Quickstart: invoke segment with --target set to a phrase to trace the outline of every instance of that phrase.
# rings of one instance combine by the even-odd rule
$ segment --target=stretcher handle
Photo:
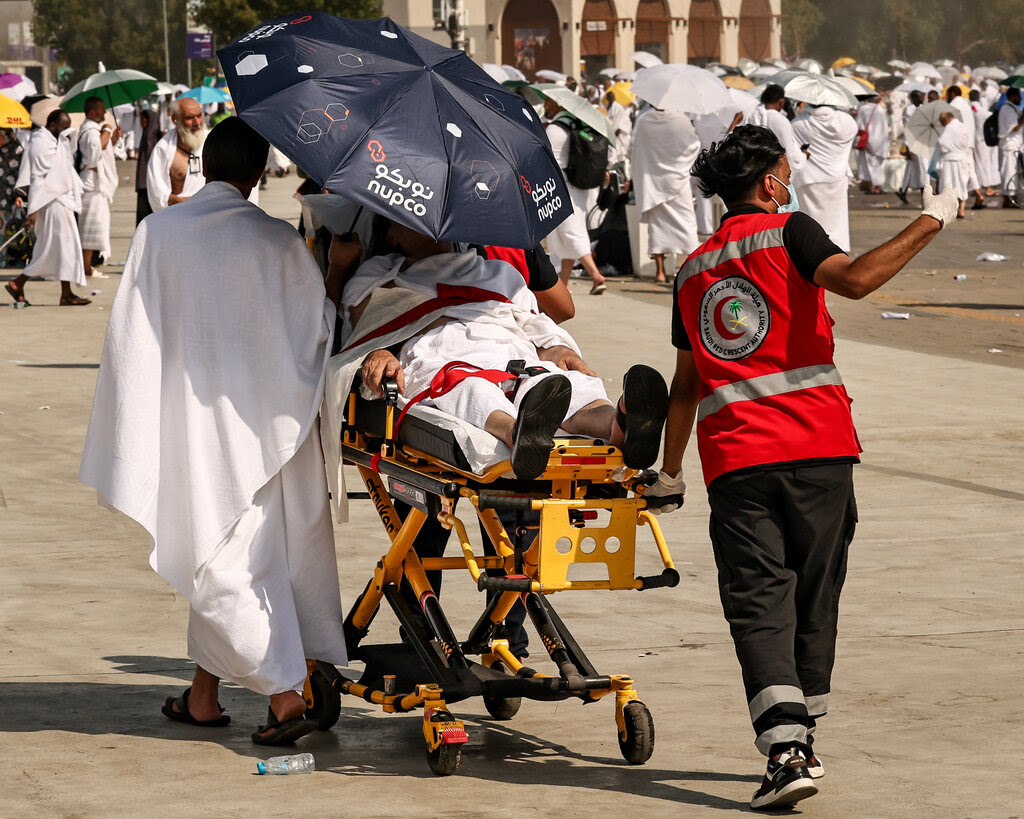
[[[675,587],[679,584],[680,580],[679,572],[673,568],[665,568],[660,575],[636,577],[636,579],[642,584],[638,590],[645,590],[653,588]]]
[[[505,592],[509,591],[523,593],[533,590],[533,581],[529,578],[499,577],[490,577],[482,573],[478,579],[477,583],[479,591],[491,590],[501,592]]]
[[[478,495],[478,509],[493,509],[497,511],[512,511],[527,512],[532,510],[533,497],[517,495],[491,490],[481,490]]]

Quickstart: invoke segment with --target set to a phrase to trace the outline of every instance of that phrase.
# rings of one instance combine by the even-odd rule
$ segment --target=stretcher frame
[[[596,701],[613,694],[620,752],[629,764],[643,764],[653,754],[654,724],[648,707],[639,699],[632,678],[622,674],[600,675],[552,607],[549,597],[556,592],[584,590],[639,590],[676,586],[680,580],[658,521],[646,508],[644,493],[653,473],[625,467],[620,450],[598,439],[556,438],[546,471],[534,482],[503,480],[511,465],[504,460],[478,475],[442,461],[395,439],[398,386],[389,380],[383,400],[365,403],[354,389],[349,396],[342,436],[342,458],[356,466],[368,492],[349,494],[371,499],[390,541],[365,588],[343,622],[350,658],[366,663],[360,680],[349,679],[328,662],[310,660],[304,692],[310,718],[322,729],[330,728],[340,716],[340,693],[358,696],[392,714],[423,708],[423,733],[429,767],[438,775],[452,775],[460,763],[462,746],[468,739],[464,723],[451,713],[447,704],[480,695],[493,718],[510,720],[518,711],[522,699]],[[427,571],[468,571],[479,590],[495,592],[465,640],[458,640],[426,575]],[[557,673],[545,674],[525,666],[494,633],[520,598]],[[452,557],[419,557],[415,540],[430,515],[456,534],[462,554]],[[393,608],[404,633],[404,642],[391,645],[362,645],[383,600]],[[638,577],[635,573],[636,535],[639,526],[649,527],[664,567],[660,575]],[[495,555],[475,555],[463,520],[455,512],[459,501],[473,510],[494,545]],[[385,406],[383,438],[362,430],[357,415],[366,403]],[[572,565],[605,565],[609,579],[570,580]],[[540,513],[538,532],[528,543],[525,538],[532,530],[520,525],[518,516],[529,511]],[[414,611],[399,590],[403,579],[410,584],[421,611]],[[498,517],[499,510],[518,515],[511,536]],[[403,522],[394,508],[392,496],[409,503],[410,509]],[[603,511],[609,516],[607,526],[596,528],[585,524]],[[488,573],[503,569],[503,578]]]

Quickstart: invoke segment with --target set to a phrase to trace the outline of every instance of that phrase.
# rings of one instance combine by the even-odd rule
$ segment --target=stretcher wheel
[[[454,774],[461,761],[461,744],[442,744],[432,751],[427,750],[427,761],[433,773],[442,776]]]
[[[320,670],[314,670],[310,677],[310,685],[313,697],[313,705],[307,708],[305,716],[307,720],[314,721],[318,730],[329,730],[339,721],[341,710],[341,692],[333,687],[325,675]]]
[[[623,711],[626,733],[625,739],[619,736],[619,745],[622,756],[628,763],[636,765],[645,763],[652,756],[654,744],[654,725],[652,715],[644,703],[634,700],[625,705]]]
[[[495,720],[510,720],[520,711],[522,697],[514,697],[506,698],[484,694],[483,699],[486,709]],[[491,665],[492,669],[507,674],[507,667],[500,661],[496,661]]]

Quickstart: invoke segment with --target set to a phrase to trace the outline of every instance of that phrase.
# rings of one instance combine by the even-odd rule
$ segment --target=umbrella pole
[[[353,237],[355,228],[359,218],[363,210],[363,206],[359,205],[349,229],[346,233],[338,238],[342,241],[351,241]]]

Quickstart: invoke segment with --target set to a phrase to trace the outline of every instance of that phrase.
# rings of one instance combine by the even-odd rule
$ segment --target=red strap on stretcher
[[[486,369],[466,362],[454,361],[445,365],[436,373],[428,387],[408,401],[396,420],[392,432],[393,440],[397,442],[400,425],[407,413],[414,405],[427,398],[433,399],[447,394],[463,381],[471,377],[482,378],[494,384],[499,384],[505,381],[518,379],[516,375],[502,370]],[[378,452],[373,456],[370,466],[377,473],[382,453]]]

